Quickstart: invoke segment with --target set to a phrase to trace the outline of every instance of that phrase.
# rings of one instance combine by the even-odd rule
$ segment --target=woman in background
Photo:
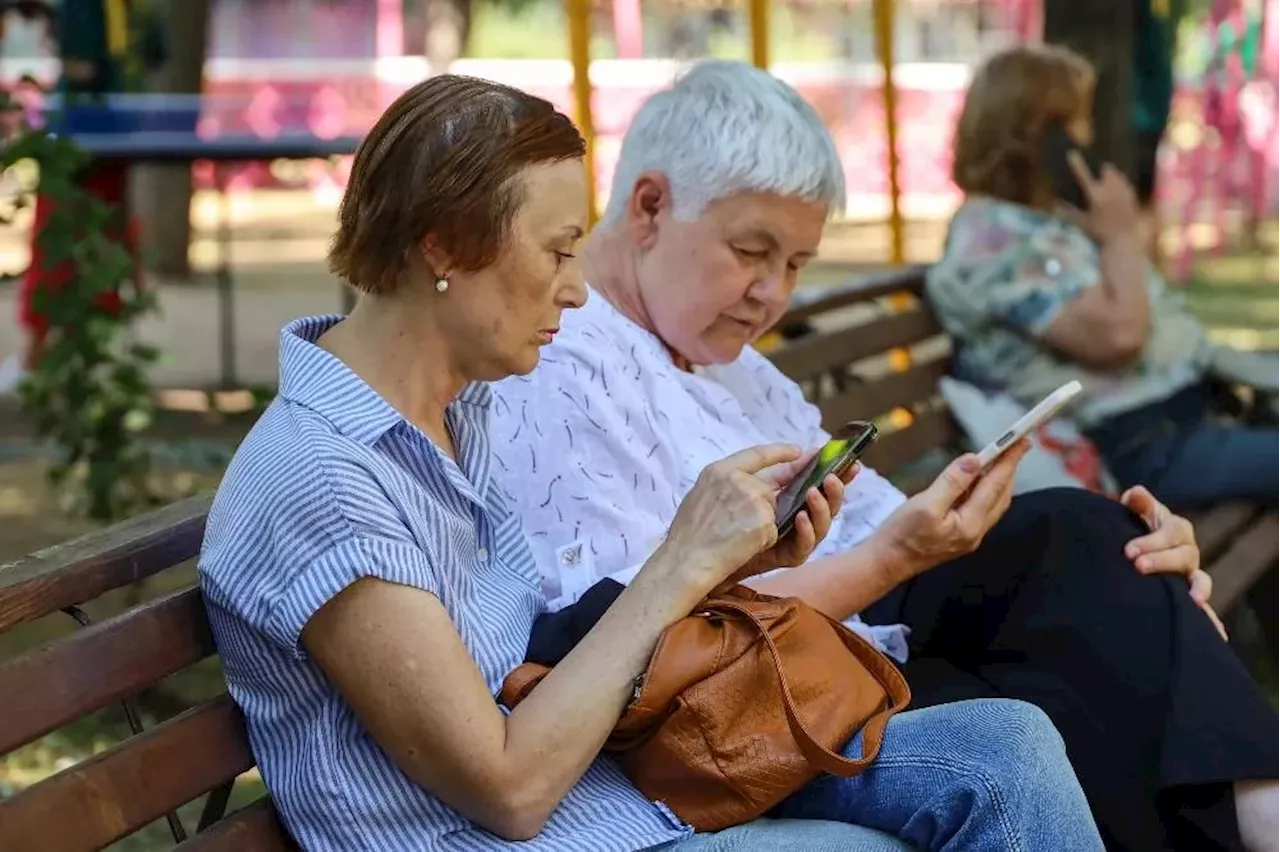
[[[1091,145],[1095,73],[1087,61],[1062,47],[1016,47],[989,58],[973,77],[955,133],[954,179],[966,197],[951,221],[942,258],[928,270],[927,293],[933,309],[955,343],[955,376],[982,388],[1007,392],[1029,408],[1065,382],[1078,379],[1086,389],[1070,410],[1123,488],[1142,485],[1176,511],[1240,500],[1276,505],[1280,451],[1276,430],[1218,422],[1212,415],[1209,366],[1222,355],[1210,345],[1203,326],[1148,260],[1141,235],[1139,204],[1133,187],[1117,169],[1106,164],[1094,175],[1076,150],[1065,163],[1048,163],[1050,133],[1063,133],[1083,152]],[[1069,166],[1083,193],[1087,212],[1064,207],[1053,175]]]

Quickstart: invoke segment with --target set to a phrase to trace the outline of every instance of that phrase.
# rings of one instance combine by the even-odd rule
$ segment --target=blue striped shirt
[[[516,517],[509,512],[492,479],[488,427],[491,392],[486,385],[468,385],[446,412],[458,455],[456,464],[335,357],[313,343],[338,317],[312,317],[293,322],[281,333],[280,392],[235,454],[213,504],[200,561],[201,584],[231,693],[243,710],[261,774],[290,833],[307,850],[464,850],[504,848],[508,843],[477,826],[409,779],[376,742],[299,643],[304,625],[323,604],[360,577],[375,577],[425,590],[439,598],[495,696],[506,674],[522,661],[534,619],[545,607],[538,574]],[[690,831],[663,806],[648,801],[626,780],[613,761],[602,756],[570,791],[536,839],[518,845],[520,849],[595,852],[642,849],[686,836]]]

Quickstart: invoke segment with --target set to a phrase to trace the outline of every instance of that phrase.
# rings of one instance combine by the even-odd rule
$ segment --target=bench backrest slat
[[[934,397],[939,379],[947,373],[948,363],[946,359],[935,359],[863,384],[855,384],[847,389],[819,402],[824,427],[830,431],[851,420],[872,420],[897,408],[911,408],[914,404]]]
[[[0,754],[4,754],[93,711],[127,698],[213,653],[214,649],[199,589],[191,588],[144,603],[121,615],[80,630],[69,637],[0,664],[0,682],[5,690],[0,702]]]
[[[250,769],[254,765],[240,713],[226,694],[39,783],[0,803],[0,835],[4,849],[22,850],[55,849],[64,852],[99,849],[139,829],[189,801]]]
[[[864,457],[865,463],[882,473],[890,473],[921,457],[930,451],[946,445],[954,436],[954,427],[948,412],[936,410],[917,415],[910,427],[884,435],[873,444]],[[909,493],[914,489],[903,487]]]
[[[0,566],[0,631],[98,597],[107,592],[137,581],[195,557],[198,553],[211,498],[203,496],[190,498],[71,541],[48,548],[9,564]]]
[[[281,825],[269,798],[263,798],[229,815],[205,831],[198,834],[176,847],[174,852],[295,852],[296,848]]]
[[[818,315],[831,312],[852,305],[874,300],[885,296],[905,294],[922,297],[928,265],[911,265],[859,276],[847,283],[819,290],[801,290],[793,295],[793,303],[777,326],[782,327],[804,321]]]
[[[837,331],[800,339],[771,354],[772,360],[781,371],[798,382],[844,369],[849,365],[863,359],[882,354],[896,347],[907,347],[938,335],[941,329],[931,314],[918,308],[882,317]]]
[[[810,400],[821,409],[824,427],[830,431],[851,420],[880,418],[897,408],[911,413],[911,424],[895,431],[891,426],[869,450],[863,460],[883,474],[890,475],[937,448],[953,446],[960,437],[953,420],[938,398],[938,380],[949,372],[950,360],[940,327],[923,297],[925,266],[898,269],[811,296],[802,293],[797,304],[779,320],[779,328],[795,328],[815,317],[873,302],[874,317],[855,325],[796,338],[768,354],[771,360],[785,374],[804,387]],[[913,357],[925,357],[902,370],[884,372],[884,364],[870,360],[896,349],[911,350]],[[908,494],[931,477],[918,470],[911,479],[898,482]],[[931,344],[939,341],[938,352]]]

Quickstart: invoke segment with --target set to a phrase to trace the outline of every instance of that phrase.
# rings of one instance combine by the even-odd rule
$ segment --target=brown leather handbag
[[[738,585],[706,599],[693,613],[672,625],[661,636],[634,696],[604,747],[617,754],[623,770],[645,796],[666,804],[677,816],[700,831],[716,830],[756,819],[823,772],[850,778],[865,769],[876,757],[888,719],[907,705],[910,695],[905,679],[892,663],[853,631],[796,599],[773,598]],[[528,662],[508,675],[500,695],[505,706],[515,707],[550,669]],[[863,731],[862,758],[850,760],[839,753],[859,729]]]

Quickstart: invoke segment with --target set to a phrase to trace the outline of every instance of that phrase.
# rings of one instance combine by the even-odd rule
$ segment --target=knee
[[[1116,500],[1108,496],[1081,488],[1067,487],[1063,486],[1030,491],[1017,496],[1015,501],[1042,512],[1052,514],[1066,513],[1075,516],[1085,514],[1118,520],[1130,521],[1134,519],[1133,514]]]
[[[984,699],[964,702],[967,707],[967,725],[979,744],[962,772],[974,793],[993,802],[1021,801],[1030,804],[1051,805],[1063,794],[1074,798],[1078,783],[1067,755],[1063,738],[1047,714],[1037,706],[1023,701],[1008,699]]]
[[[1065,745],[1060,733],[1048,715],[1040,707],[1025,701],[1001,698],[970,701],[973,729],[981,733],[992,744],[985,768],[995,775],[1005,777],[1020,773],[1040,755],[1060,755],[1065,761]]]
[[[1095,848],[1096,833],[1087,801],[1067,754],[1063,738],[1047,714],[1038,707],[1022,701],[997,699],[980,702],[988,706],[976,709],[983,722],[981,730],[990,746],[985,757],[964,773],[961,789],[972,806],[972,814],[979,820],[999,824],[1007,831],[1032,839],[1027,848],[1040,848],[1042,843],[1062,844],[1055,848]]]
[[[1123,543],[1148,531],[1139,517],[1114,498],[1079,488],[1057,487],[1025,493],[1014,499],[1019,512],[1060,526],[1099,544]]]

